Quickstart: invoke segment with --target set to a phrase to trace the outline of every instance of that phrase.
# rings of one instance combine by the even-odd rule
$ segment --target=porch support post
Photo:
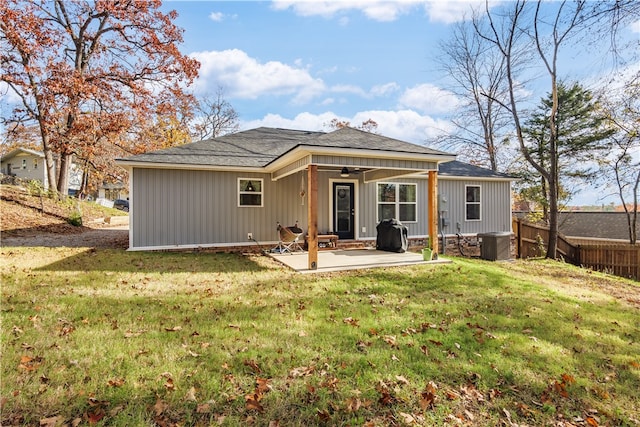
[[[317,200],[318,196],[317,165],[312,164],[308,166],[308,177],[307,181],[308,185],[308,204],[308,241],[308,270],[316,270],[318,266],[318,229],[317,225],[318,217],[318,207]]]
[[[438,202],[437,187],[438,171],[428,171],[428,219],[429,227],[428,227],[430,243],[433,253],[438,253]]]

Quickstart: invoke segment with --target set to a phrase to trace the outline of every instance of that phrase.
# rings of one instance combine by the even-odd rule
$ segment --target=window
[[[417,184],[378,183],[377,202],[378,207],[377,211],[378,215],[378,222],[387,219],[397,219],[402,222],[417,222]]]
[[[481,219],[481,195],[480,186],[476,186],[466,185],[465,188],[466,197],[465,201],[466,215],[466,221],[476,221]]]
[[[24,171],[27,167],[27,161],[26,159],[22,159],[22,168]]]
[[[36,157],[34,160],[33,166],[34,170],[37,169],[38,169],[38,160]]]
[[[263,207],[263,179],[238,178],[238,206],[243,207]]]

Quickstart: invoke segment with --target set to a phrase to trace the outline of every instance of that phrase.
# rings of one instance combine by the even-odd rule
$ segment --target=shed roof
[[[561,233],[567,236],[574,237],[585,237],[609,239],[629,240],[629,234],[626,213],[622,212],[573,211],[569,212],[560,212],[558,226]]]

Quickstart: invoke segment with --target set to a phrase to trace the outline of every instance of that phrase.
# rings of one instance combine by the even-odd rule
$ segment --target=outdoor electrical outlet
[[[253,234],[250,232],[248,232],[247,235],[247,240],[252,240],[253,238]]]
[[[366,233],[366,227],[362,227],[362,233]]]

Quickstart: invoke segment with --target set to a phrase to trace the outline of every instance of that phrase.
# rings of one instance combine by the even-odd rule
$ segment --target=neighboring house
[[[3,174],[16,177],[25,180],[35,180],[40,181],[46,190],[48,187],[48,183],[44,155],[43,153],[35,150],[24,148],[18,148],[1,157],[1,161],[0,172]]]
[[[98,192],[98,198],[103,199],[109,200],[113,201],[118,199],[122,199],[126,200],[129,196],[127,187],[123,183],[120,182],[116,183],[104,183],[99,187]]]
[[[329,133],[266,128],[259,128],[117,160],[117,164],[129,169],[130,194],[130,250],[212,247],[239,247],[256,244],[248,240],[248,232],[264,246],[277,243],[276,224],[292,225],[297,221],[305,233],[316,222],[318,234],[336,234],[341,239],[375,242],[377,225],[382,219],[395,218],[407,226],[409,239],[437,238],[438,210],[444,211],[449,224],[446,231],[455,233],[458,223],[463,234],[491,231],[511,231],[510,178],[454,161],[456,155],[350,128],[344,128]],[[444,171],[438,180],[438,168]],[[437,191],[445,198],[438,200]]]
[[[24,148],[18,148],[1,157],[1,165],[0,172],[3,174],[16,177],[27,181],[36,180],[42,183],[44,189],[48,189],[49,185],[46,169],[44,153],[40,151]],[[72,163],[69,178],[69,194],[73,195],[79,190],[82,179],[82,170]]]

